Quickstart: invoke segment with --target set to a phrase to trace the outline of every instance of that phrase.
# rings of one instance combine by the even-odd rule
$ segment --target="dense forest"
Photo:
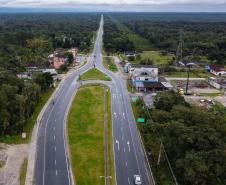
[[[26,67],[34,66],[41,67],[49,67],[48,60],[48,56],[55,48],[60,47],[65,48],[78,47],[80,51],[88,51],[92,44],[92,40],[98,27],[100,15],[95,14],[1,14],[0,17],[0,136],[17,134],[22,132],[26,121],[32,114],[36,105],[40,100],[41,94],[51,88],[53,81],[52,76],[48,73],[41,73],[34,75],[31,80],[24,80],[17,78],[16,74],[25,71]]]
[[[127,32],[123,32],[123,31],[119,29],[115,22],[109,16],[105,16],[104,19],[104,36],[103,40],[104,44],[104,47],[107,52],[118,52],[129,51],[133,51],[135,50],[135,46],[133,42],[129,39]]]
[[[180,40],[182,41],[183,49],[183,57],[195,61],[216,62],[224,65],[226,56],[226,14],[146,14],[138,14],[134,14],[110,14],[110,16],[127,26],[131,31],[145,39],[149,42],[151,48],[164,52],[176,54],[176,52]],[[116,42],[109,39],[114,38],[109,35],[109,38],[105,39],[113,43]],[[116,51],[120,49],[116,44],[114,48]]]
[[[149,109],[152,120],[149,119],[147,113],[140,111],[141,115],[146,116],[149,120],[146,124],[141,126],[141,131],[146,147],[147,151],[152,152],[151,161],[156,173],[159,168],[156,164],[154,159],[158,157],[158,152],[154,155],[153,142],[153,135],[157,132],[158,137],[161,138],[175,174],[179,184],[188,185],[222,185],[226,183],[226,151],[226,112],[225,108],[218,105],[209,110],[203,108],[192,106],[185,102],[184,98],[178,94],[173,92],[162,92],[157,95],[154,102],[154,108],[150,110]],[[164,183],[160,180],[165,175],[159,174],[158,179],[161,183],[157,183],[163,185],[172,183]]]

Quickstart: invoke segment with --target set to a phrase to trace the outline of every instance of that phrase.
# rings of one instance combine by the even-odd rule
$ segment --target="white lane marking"
[[[56,118],[55,121],[56,122],[57,122]]]
[[[130,184],[130,181],[128,176],[128,184]]]
[[[122,136],[122,142],[124,139],[123,134]]]
[[[125,117],[125,113],[123,111],[123,118],[126,119]]]
[[[120,141],[116,140],[116,143],[118,147],[118,150],[120,150],[119,146],[119,142]]]
[[[130,142],[128,140],[127,143],[129,151],[130,153]]]
[[[56,145],[54,149],[56,152]]]
[[[127,166],[127,160],[125,164],[126,164],[126,168]]]
[[[55,132],[55,127],[53,129]]]
[[[117,98],[116,97],[115,93],[114,95],[113,93],[113,99]]]
[[[55,160],[55,167],[56,165],[56,158]]]
[[[129,122],[128,126],[129,124],[130,135],[132,140],[132,144],[135,152],[135,156],[139,172],[139,174],[141,174],[140,171],[140,166],[138,160],[137,154],[137,150],[134,143],[134,139],[132,135],[132,132],[131,125]],[[126,113],[126,117],[128,121],[129,120],[128,117],[128,111],[126,107],[125,108],[126,103],[125,103],[126,101],[123,96],[122,98],[122,104],[124,109]],[[121,82],[120,85],[121,90],[123,88]],[[126,99],[126,96],[125,97]]]
[[[54,137],[54,142],[56,138],[55,139],[55,134]]]
[[[57,169],[56,171],[56,177],[58,174]]]
[[[124,148],[124,154],[125,152],[125,146]]]
[[[114,115],[117,119],[117,113],[114,112]]]

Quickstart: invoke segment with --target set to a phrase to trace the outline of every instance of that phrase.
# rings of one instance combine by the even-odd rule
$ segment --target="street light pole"
[[[188,69],[188,74],[187,79],[186,90],[185,95],[188,95],[188,88],[190,75],[190,69],[191,65],[187,65]]]

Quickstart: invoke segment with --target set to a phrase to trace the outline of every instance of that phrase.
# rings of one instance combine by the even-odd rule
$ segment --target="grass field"
[[[117,72],[118,70],[118,69],[115,63],[113,58],[111,57],[104,57],[103,59],[103,63],[105,67],[106,68],[112,71],[113,72]]]
[[[187,72],[165,72],[164,75],[166,77],[176,77],[181,78],[179,77],[183,78],[187,78],[188,74]],[[213,76],[209,73],[203,73],[199,72],[201,73],[196,73],[190,72],[190,78],[205,78]]]
[[[74,100],[69,114],[68,123],[68,129],[69,143],[71,155],[72,166],[76,182],[77,185],[104,185],[104,179],[99,177],[105,175],[104,168],[104,107],[103,88],[99,85],[91,85],[80,88]],[[112,144],[111,112],[110,93],[108,90],[107,106],[109,126],[109,141],[110,171],[112,177],[114,177],[114,164]],[[115,183],[114,178],[111,179],[112,185]]]
[[[80,76],[80,79],[83,80],[100,80],[111,81],[110,77],[107,76],[97,69],[95,68],[93,68],[89,70]]]
[[[26,159],[24,159],[24,161],[21,167],[20,172],[20,185],[25,185],[26,174],[27,170],[27,166],[28,160]]]
[[[25,132],[27,133],[27,137],[26,139],[22,139],[20,134],[19,134],[12,136],[8,136],[0,137],[0,142],[8,144],[15,144],[28,143],[30,140],[32,132],[33,127],[35,123],[40,112],[52,94],[54,90],[55,89],[51,89],[44,93],[42,93],[41,98],[39,102],[36,106],[33,114],[26,122],[25,124],[24,131]]]
[[[140,54],[141,56],[141,60],[143,60],[147,59],[145,60],[149,59],[154,62],[153,63],[153,64],[158,65],[164,65],[168,64],[172,61],[173,57],[173,56],[168,54],[164,55],[159,51],[145,51]],[[137,62],[141,61],[140,60],[138,61]]]

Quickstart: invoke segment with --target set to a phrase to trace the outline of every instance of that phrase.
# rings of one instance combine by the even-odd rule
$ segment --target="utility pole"
[[[188,73],[186,86],[186,90],[185,94],[188,95],[188,87],[189,83],[190,71],[191,65],[187,65],[188,69]]]
[[[181,29],[180,34],[180,35],[178,47],[176,53],[176,62],[180,62],[178,61],[182,60],[183,56],[183,32]]]
[[[194,63],[188,63],[187,62],[186,67],[188,67],[188,71],[187,69],[188,74],[187,78],[186,89],[185,94],[188,95],[188,88],[189,84],[190,72],[191,67],[195,65]]]
[[[160,148],[158,158],[157,165],[159,166],[161,160],[162,148],[163,148],[162,139],[161,141]]]

